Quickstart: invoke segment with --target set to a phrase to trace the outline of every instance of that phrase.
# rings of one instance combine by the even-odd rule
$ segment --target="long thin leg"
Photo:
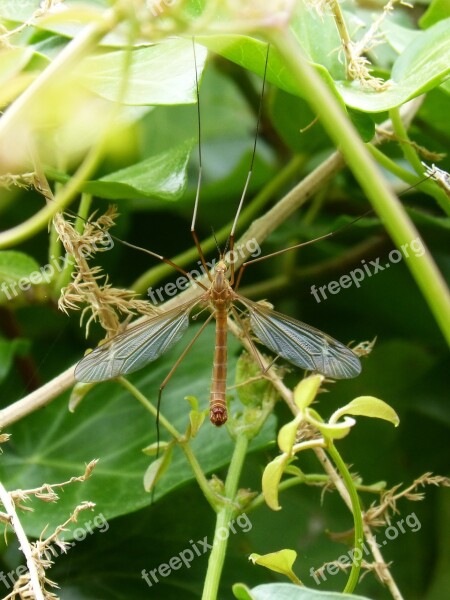
[[[202,325],[199,330],[183,351],[165,378],[160,386],[158,395],[157,406],[157,417],[156,421],[157,439],[157,455],[159,452],[160,431],[159,428],[159,417],[162,393],[168,382],[188,352],[204,330],[208,324],[214,317],[214,313],[211,313],[204,323]]]
[[[257,361],[262,373],[265,374],[269,370],[273,363],[273,362],[266,368],[263,363],[259,352],[256,347],[254,342],[251,337],[250,333],[235,307],[231,306],[231,311],[234,317],[239,324],[243,332],[244,336],[248,341],[253,354]]]

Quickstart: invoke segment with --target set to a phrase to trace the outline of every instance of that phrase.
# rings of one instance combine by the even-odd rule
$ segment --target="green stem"
[[[297,173],[304,162],[304,157],[299,156],[295,156],[255,197],[251,203],[243,210],[240,217],[239,226],[240,229],[252,221],[255,216],[293,176]],[[173,268],[166,264],[161,264],[151,269],[138,278],[130,287],[138,293],[143,293],[149,288],[168,276],[173,272]],[[197,249],[194,247],[186,251],[181,253],[170,259],[176,264],[183,267],[198,258]],[[220,229],[215,235],[219,244],[221,244],[228,238],[231,228],[231,222]],[[205,254],[210,251],[216,248],[215,237],[211,236],[201,242],[202,249]]]
[[[374,146],[368,143],[367,148],[378,164],[400,179],[406,182],[412,187],[416,187],[428,195],[434,198],[442,210],[446,215],[450,216],[450,204],[447,196],[443,190],[431,179],[424,180],[423,176],[419,177],[399,165]]]
[[[327,450],[335,464],[343,480],[350,497],[354,522],[354,552],[352,566],[348,580],[343,592],[351,594],[357,585],[363,556],[362,547],[364,539],[362,515],[357,492],[355,484],[347,467],[333,443],[330,440]],[[359,555],[356,558],[355,554]]]
[[[352,124],[331,92],[304,58],[301,48],[288,28],[281,31],[270,31],[270,40],[278,50],[289,69],[296,79],[298,87],[302,90],[309,103],[313,107],[330,136],[340,149],[356,178],[385,224],[387,230],[399,249],[403,246],[408,247],[411,241],[419,237],[419,233],[409,218],[401,203],[391,191]],[[428,251],[420,257],[412,256],[406,260],[408,266],[437,321],[443,334],[450,344],[450,294],[443,278]]]
[[[215,494],[212,489],[194,454],[192,449],[188,441],[181,442],[181,447],[194,473],[196,480],[206,499],[212,508],[215,509],[218,505],[223,503],[223,498]]]
[[[119,377],[117,380],[130,394],[140,402],[142,406],[152,414],[155,418],[159,418],[159,422],[179,444],[185,455],[193,471],[198,484],[210,505],[214,508],[218,505],[218,498],[213,492],[188,442],[180,432],[159,412],[159,416],[157,410],[149,400],[129,381],[123,377]]]
[[[408,134],[405,126],[402,120],[399,108],[398,107],[390,109],[389,114],[393,127],[393,129],[398,139],[397,140],[401,147],[405,158],[419,175],[422,174],[424,169],[419,157],[414,147],[409,142]]]
[[[239,435],[236,439],[236,443],[230,464],[225,484],[225,495],[228,501],[217,513],[216,523],[212,550],[208,562],[208,566],[202,596],[202,600],[215,600],[217,597],[221,575],[223,568],[230,528],[229,525],[231,520],[238,512],[235,501],[240,476],[245,458],[248,445],[248,438],[244,435]]]

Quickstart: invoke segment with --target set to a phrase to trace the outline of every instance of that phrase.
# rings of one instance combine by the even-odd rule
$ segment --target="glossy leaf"
[[[450,3],[446,0],[432,0],[428,7],[427,11],[422,16],[419,21],[420,26],[425,29],[429,27],[442,20],[446,19],[450,17]]]
[[[125,104],[135,105],[182,104],[196,102],[196,83],[192,42],[184,39],[174,39],[150,46],[133,50],[129,58],[126,51],[107,52],[85,59],[81,68],[81,72],[84,84],[92,91],[111,101],[121,101]],[[196,46],[197,73],[200,78],[205,62],[207,53],[203,46]],[[125,93],[122,95],[124,77],[126,77]]]
[[[172,149],[150,157],[118,171],[109,174],[97,180],[84,183],[82,187],[85,192],[104,198],[113,200],[128,199],[142,199],[157,198],[167,201],[174,201],[181,197],[187,185],[187,167],[189,158],[194,142],[190,140]],[[68,180],[67,176],[60,173],[49,171],[56,180],[63,182]]]
[[[267,45],[259,40],[247,36],[237,35],[217,35],[213,36],[198,36],[196,40],[208,48],[241,66],[256,73],[261,77],[263,76],[267,50]],[[267,81],[292,94],[303,97],[303,90],[294,76],[285,68],[283,59],[275,48],[271,48],[267,73]],[[312,64],[317,73],[324,81],[335,95],[337,100],[342,102],[336,91],[333,80],[326,68],[319,64]]]
[[[297,586],[297,585],[285,583],[273,583],[267,584],[259,585],[247,591],[247,598],[254,600],[272,600],[275,598],[279,600],[370,600],[369,598],[358,595],[338,593],[338,592],[315,590]],[[236,595],[236,592],[241,593],[241,591],[236,590],[235,595],[236,598],[246,598],[246,595],[240,596]]]
[[[48,482],[63,481],[84,471],[84,465],[95,457],[100,459],[92,477],[86,483],[67,486],[58,503],[52,504],[32,501],[35,512],[20,515],[29,534],[38,536],[47,522],[51,527],[65,520],[81,497],[97,503],[97,509],[108,519],[149,506],[152,497],[143,488],[142,481],[149,459],[141,450],[156,441],[155,419],[118,383],[109,382],[96,385],[73,414],[67,411],[67,394],[8,429],[12,434],[12,443],[5,445],[0,468],[2,481],[8,489],[33,487]],[[205,360],[205,352],[197,352],[194,346],[179,367],[163,394],[161,410],[180,432],[184,432],[189,421],[189,409],[183,399],[188,391],[198,397],[202,408],[208,405],[212,360]],[[234,446],[225,429],[219,430],[206,422],[191,443],[194,453],[205,472],[215,472],[229,461]],[[130,379],[151,402],[156,403],[159,386],[197,328],[192,327],[183,340],[173,349]],[[180,448],[175,447],[170,467],[158,482],[154,491],[155,502],[183,484],[193,480],[193,474]],[[251,444],[250,449],[265,447],[274,437],[275,418],[270,418],[259,435]],[[208,326],[197,343],[204,348],[213,348],[214,328]],[[240,346],[235,340],[230,340],[229,379],[233,381],[233,354]],[[161,440],[172,441],[161,425]],[[36,439],[35,431],[46,431],[46,435]]]
[[[447,33],[450,26],[450,19],[446,19],[431,27],[421,34],[416,36],[414,40],[396,60],[391,73],[392,85],[384,91],[380,92],[364,90],[357,84],[342,81],[337,83],[337,87],[346,104],[356,109],[369,112],[380,112],[398,106],[415,97],[443,83],[448,77],[450,73],[450,38]]]

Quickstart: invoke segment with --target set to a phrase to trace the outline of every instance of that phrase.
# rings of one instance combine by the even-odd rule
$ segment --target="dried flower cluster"
[[[1,520],[12,527],[18,539],[22,551],[26,559],[28,571],[19,575],[12,590],[3,600],[10,600],[30,598],[38,600],[55,600],[59,597],[46,588],[58,588],[57,583],[48,578],[46,572],[53,564],[52,558],[58,555],[56,548],[63,552],[67,551],[69,544],[60,539],[60,535],[67,530],[68,523],[75,523],[80,512],[93,509],[96,505],[91,502],[81,502],[63,524],[59,525],[51,535],[44,537],[45,530],[41,533],[41,538],[34,542],[29,542],[17,513],[15,509],[32,510],[24,505],[32,496],[46,502],[55,502],[60,498],[55,490],[76,482],[84,482],[90,477],[98,461],[94,460],[87,465],[83,475],[74,477],[65,482],[54,484],[44,484],[37,488],[25,490],[16,490],[9,493],[0,483],[0,501],[3,505],[5,512],[1,514]]]
[[[86,336],[92,321],[98,320],[110,336],[115,335],[120,328],[119,314],[130,316],[137,313],[148,313],[155,310],[145,301],[136,299],[135,293],[131,291],[112,287],[107,277],[98,266],[91,267],[88,263],[95,253],[106,249],[105,243],[112,240],[107,231],[112,227],[117,216],[116,207],[110,207],[106,213],[95,219],[87,221],[82,232],[78,232],[72,223],[59,212],[54,218],[54,225],[60,239],[66,251],[73,259],[73,278],[69,285],[61,290],[61,295],[59,301],[59,308],[67,313],[70,310],[79,310],[82,304],[86,304],[82,311],[81,320],[90,313],[86,323]]]

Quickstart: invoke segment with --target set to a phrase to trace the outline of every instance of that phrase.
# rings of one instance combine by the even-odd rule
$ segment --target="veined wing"
[[[308,370],[315,371],[334,379],[343,379],[356,377],[361,371],[360,360],[351,349],[324,333],[306,324],[286,316],[260,304],[251,301],[239,295],[238,300],[248,309],[250,316],[250,325],[257,338],[272,351],[295,365]]]
[[[183,335],[189,325],[189,314],[193,308],[201,300],[195,299],[183,305],[143,322],[116,336],[98,347],[82,359],[75,368],[75,380],[82,382],[100,382],[133,372],[140,369],[146,364],[157,359],[174,345]]]

